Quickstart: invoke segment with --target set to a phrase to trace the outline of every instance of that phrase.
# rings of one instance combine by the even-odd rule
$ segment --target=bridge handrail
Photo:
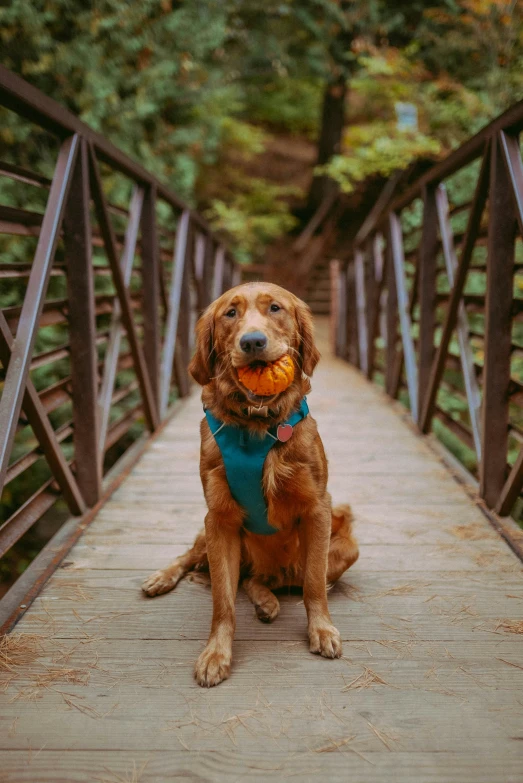
[[[223,242],[213,234],[206,220],[159,180],[98,133],[15,74],[0,66],[0,106],[16,113],[18,117],[59,148],[52,179],[21,165],[19,161],[0,161],[0,183],[10,181],[12,190],[2,190],[15,204],[0,203],[0,240],[8,251],[36,241],[34,255],[11,255],[7,264],[0,259],[0,279],[12,301],[0,311],[0,359],[5,375],[0,402],[0,489],[5,489],[3,507],[10,510],[0,518],[0,558],[36,525],[60,501],[76,519],[65,523],[2,602],[11,612],[17,612],[21,597],[36,589],[64,555],[89,515],[118,479],[113,462],[124,465],[136,451],[136,429],[155,432],[171,414],[174,400],[188,395],[190,381],[187,370],[195,317],[210,301],[240,279],[240,271]],[[104,190],[105,175],[120,177],[131,195],[126,205],[109,203]],[[65,335],[48,347],[41,339],[48,325]],[[27,209],[27,188],[42,201],[42,213]],[[35,161],[41,149],[33,142]]]
[[[523,377],[511,365],[513,353],[521,350],[519,337],[513,336],[513,324],[523,312],[523,300],[514,287],[514,274],[523,268],[523,258],[516,256],[516,234],[523,235],[523,168],[518,134],[523,128],[523,100],[504,113],[424,174],[403,193],[395,194],[393,188],[364,222],[346,257],[332,263],[333,338],[337,355],[358,366],[369,379],[377,378],[392,398],[402,397],[411,410],[413,420],[421,432],[428,433],[437,419],[440,433],[465,445],[467,466],[479,477],[479,492],[487,507],[504,516],[511,513],[523,487],[523,448],[513,460],[508,451],[523,443]],[[473,200],[454,205],[449,203],[445,181],[480,163]],[[439,395],[442,387],[456,404],[446,408]],[[486,262],[481,258],[481,244],[486,245]],[[423,216],[415,225],[415,209]],[[467,212],[466,224],[457,226]],[[469,279],[475,288],[465,288]]]

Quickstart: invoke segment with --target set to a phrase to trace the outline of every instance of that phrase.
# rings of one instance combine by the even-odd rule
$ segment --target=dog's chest
[[[274,535],[279,529],[271,523],[269,509],[269,498],[279,496],[278,505],[281,505],[281,499],[286,493],[286,486],[294,470],[290,464],[287,469],[289,476],[285,476],[285,463],[280,459],[275,461],[267,458],[274,454],[279,454],[279,449],[285,448],[288,436],[281,442],[275,433],[269,430],[262,436],[247,429],[227,425],[214,417],[209,410],[205,410],[207,422],[221,454],[231,495],[245,512],[244,527],[247,531],[264,536]],[[288,420],[277,428],[289,427],[292,438],[293,428],[302,422],[308,414],[308,408],[305,398],[301,402],[299,410],[293,413]]]

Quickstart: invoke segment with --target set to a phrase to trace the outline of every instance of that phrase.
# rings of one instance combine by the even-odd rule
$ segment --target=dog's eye
[[[271,303],[270,310],[272,312],[277,312],[281,309],[279,305],[274,303],[272,305]]]
[[[231,318],[235,317],[236,315],[236,309],[234,308],[230,308],[226,313],[226,317]]]

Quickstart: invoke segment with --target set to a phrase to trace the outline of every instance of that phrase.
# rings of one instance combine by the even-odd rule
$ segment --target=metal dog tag
[[[277,429],[277,438],[280,442],[285,443],[291,438],[293,433],[293,429],[292,425],[288,424],[280,424]]]

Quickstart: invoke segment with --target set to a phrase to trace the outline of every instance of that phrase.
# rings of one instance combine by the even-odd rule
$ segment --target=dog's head
[[[246,400],[251,404],[273,404],[276,400],[257,397],[243,387],[238,378],[238,369],[247,365],[272,362],[286,354],[290,355],[295,365],[295,380],[288,389],[275,396],[279,398],[302,389],[302,375],[311,376],[321,355],[314,344],[312,319],[309,307],[294,295],[278,286],[266,283],[251,283],[238,286],[228,291],[208,307],[199,320],[196,331],[196,351],[189,368],[193,377],[203,387],[213,382],[219,394]]]

